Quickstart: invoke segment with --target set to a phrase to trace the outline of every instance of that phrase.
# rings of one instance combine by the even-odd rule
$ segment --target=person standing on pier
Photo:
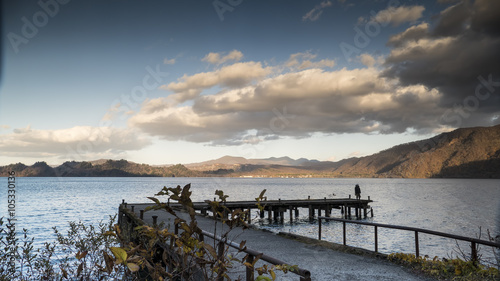
[[[355,193],[356,199],[360,200],[361,196],[361,190],[359,184],[356,184],[355,189]]]

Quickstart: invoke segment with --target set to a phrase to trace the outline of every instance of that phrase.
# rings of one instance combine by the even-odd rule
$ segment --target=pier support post
[[[364,217],[367,218],[367,208],[365,205],[364,210]]]
[[[277,209],[275,210],[274,211],[274,215],[273,213],[274,217],[274,220],[277,221],[279,216],[279,210]]]
[[[326,217],[330,217],[331,211],[330,205],[327,205],[326,209],[325,210],[325,215]]]
[[[293,207],[291,206],[289,206],[289,211],[290,223],[293,223]]]
[[[351,208],[349,205],[348,210],[348,215],[350,219],[351,217]]]
[[[250,225],[251,221],[251,208],[250,209],[249,207],[248,212],[247,214],[248,218],[247,220]]]
[[[272,223],[272,208],[270,205],[268,208],[268,217],[269,223]]]
[[[259,213],[261,219],[265,217],[265,215],[264,210],[260,210]]]
[[[280,223],[283,224],[284,224],[284,212],[282,209],[280,212]]]
[[[314,217],[314,209],[311,204],[310,206],[309,204],[309,220],[312,221]]]
[[[297,207],[295,209],[295,217],[298,218],[299,216],[299,211]]]

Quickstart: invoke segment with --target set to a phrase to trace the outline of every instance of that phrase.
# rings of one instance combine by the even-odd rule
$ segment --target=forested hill
[[[200,172],[189,170],[184,166],[179,164],[166,167],[156,167],[144,164],[139,164],[123,160],[104,160],[106,161],[85,162],[87,161],[79,162],[72,161],[66,162],[59,166],[54,168],[43,162],[38,162],[31,166],[27,166],[21,163],[0,167],[0,171],[2,175],[6,175],[8,171],[16,171],[16,176],[37,177],[116,177],[139,176],[177,177],[192,177],[201,176]]]
[[[342,175],[376,177],[393,177],[416,178],[443,177],[450,178],[500,178],[500,125],[492,127],[482,127],[458,129],[451,132],[441,134],[430,139],[399,145],[369,156],[345,160],[342,164],[332,170],[333,174]]]
[[[17,176],[82,177],[155,176],[166,177],[237,176],[292,177],[387,177],[420,178],[440,177],[451,178],[500,178],[500,125],[490,127],[463,128],[438,135],[430,139],[399,145],[372,155],[364,157],[346,159],[336,162],[325,162],[303,159],[294,160],[287,157],[262,159],[250,159],[226,156],[219,159],[195,164],[181,165],[152,166],[145,164],[139,164],[123,160],[100,160],[89,162],[66,162],[57,167],[52,167],[43,162],[38,162],[31,166],[27,166],[21,163],[0,167],[0,175],[7,176],[7,171],[15,171]]]

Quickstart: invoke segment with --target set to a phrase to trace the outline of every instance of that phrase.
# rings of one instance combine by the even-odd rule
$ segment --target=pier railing
[[[220,241],[229,246],[247,254],[248,256],[246,262],[252,264],[257,256],[261,258],[259,259],[269,263],[273,265],[288,265],[285,261],[266,255],[261,252],[245,247],[241,248],[240,244],[230,240],[221,237],[212,233],[202,230],[203,235],[200,239],[202,242],[205,236],[209,237],[217,241]],[[289,271],[293,273],[300,276],[300,281],[310,281],[311,279],[310,277],[311,275],[309,271],[301,268],[296,267],[292,267]],[[255,280],[254,275],[254,269],[250,267],[246,267],[246,281]]]
[[[144,210],[139,210],[139,218],[134,210],[133,204],[129,210],[127,203],[123,202],[119,207],[118,223],[122,230],[123,234],[131,240],[135,240],[139,235],[134,229],[138,226],[145,225],[144,218]],[[225,238],[223,238],[218,235],[202,230],[198,238],[200,241],[204,241],[205,237],[207,237],[223,243],[228,246],[236,249],[241,252],[248,254],[248,256],[245,262],[252,264],[257,257],[262,260],[273,265],[290,265],[287,263],[279,259],[266,255],[261,252],[245,247],[242,248],[240,244]],[[288,271],[300,277],[299,281],[311,281],[311,273],[307,270],[292,265]],[[246,281],[254,280],[254,268],[246,266]],[[157,225],[158,216],[152,215],[153,225]],[[179,233],[179,224],[175,224],[174,231],[176,235]],[[168,245],[158,245],[164,249],[168,249]],[[170,246],[172,247],[177,244],[171,241]],[[223,253],[225,249],[218,249],[218,252]]]
[[[356,221],[337,218],[325,217],[320,216],[318,219],[319,226],[318,233],[318,239],[321,240],[322,238],[322,220],[331,220],[335,221],[342,222],[343,226],[343,245],[347,245],[346,223],[349,223],[363,225],[374,226],[374,251],[378,254],[378,228],[385,228],[402,230],[414,232],[415,254],[417,257],[420,255],[419,248],[419,233],[423,233],[462,241],[470,242],[471,252],[471,261],[477,262],[478,260],[477,245],[482,245],[494,247],[500,249],[500,243],[496,243],[491,241],[457,235],[420,228],[403,226],[384,224],[360,221]]]

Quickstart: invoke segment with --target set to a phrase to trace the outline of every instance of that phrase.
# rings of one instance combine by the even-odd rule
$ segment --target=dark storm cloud
[[[500,111],[500,35],[499,31],[500,23],[500,1],[492,0],[479,0],[472,3],[465,1],[456,4],[448,8],[441,13],[434,27],[427,26],[413,27],[391,38],[387,44],[395,46],[386,60],[387,68],[381,76],[399,79],[402,85],[415,85],[420,84],[432,89],[438,89],[442,94],[439,105],[443,110],[439,122],[452,127],[478,125],[491,125],[497,122]]]

